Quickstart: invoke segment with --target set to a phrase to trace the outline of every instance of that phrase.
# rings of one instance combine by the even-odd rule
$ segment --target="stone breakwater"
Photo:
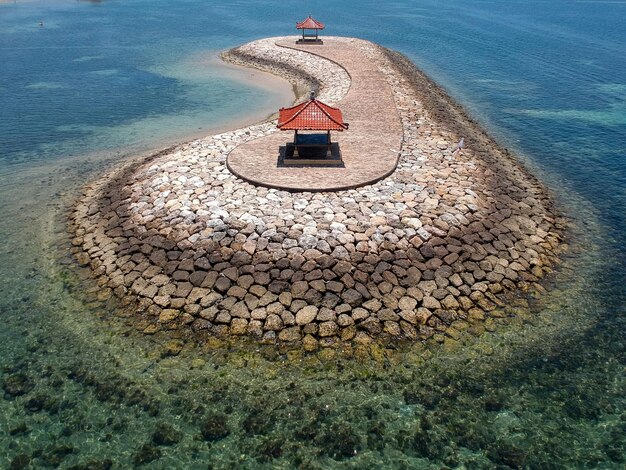
[[[232,50],[222,53],[222,58],[228,62],[238,65],[256,68],[279,76],[289,81],[300,96],[297,102],[308,98],[310,91],[315,91],[318,99],[332,105],[336,104],[347,94],[351,84],[351,80],[348,72],[337,64],[306,52],[284,47],[277,47],[276,42],[286,41],[294,38],[266,38],[249,43]]]
[[[399,55],[363,40],[330,37],[324,41],[345,41],[374,60],[391,85],[404,131],[397,170],[382,181],[355,189],[332,192],[289,192],[252,185],[235,177],[224,164],[229,153],[239,145],[275,132],[275,122],[267,122],[190,142],[116,170],[86,186],[68,221],[77,263],[91,268],[99,300],[119,299],[118,306],[134,312],[138,328],[149,334],[162,330],[180,329],[197,335],[252,336],[264,342],[282,342],[309,350],[352,342],[455,337],[468,328],[482,331],[490,318],[504,315],[502,307],[528,289],[542,290],[539,282],[558,261],[565,221],[554,215],[552,204],[543,187],[497,145],[436,86]],[[315,84],[322,99],[336,104],[350,89],[350,72],[319,56],[278,46],[276,37],[253,42],[225,54],[227,60],[275,72],[303,89]],[[454,148],[462,135],[468,147],[457,153]]]

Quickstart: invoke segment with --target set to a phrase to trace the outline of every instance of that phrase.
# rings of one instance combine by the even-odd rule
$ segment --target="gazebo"
[[[324,24],[316,20],[310,15],[306,19],[296,24],[296,28],[302,31],[302,38],[297,41],[297,43],[323,44],[323,40],[319,39],[318,32],[319,30],[323,30],[325,26]],[[316,34],[306,33],[307,30],[314,30]]]
[[[338,143],[332,143],[330,132],[335,131],[341,132],[348,129],[349,124],[344,122],[341,110],[317,100],[314,92],[311,92],[310,100],[289,108],[280,108],[277,126],[280,130],[294,130],[294,140],[285,147],[284,163],[305,164],[342,164]],[[298,131],[325,131],[325,133],[302,133]]]

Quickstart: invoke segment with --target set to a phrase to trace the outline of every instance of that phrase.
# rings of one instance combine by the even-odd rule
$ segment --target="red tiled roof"
[[[309,17],[302,21],[303,22],[296,23],[296,28],[299,29],[324,29],[325,25],[309,16]]]
[[[281,108],[279,111],[279,117],[277,127],[282,130],[331,130],[342,131],[348,128],[348,124],[344,123],[341,110],[325,104],[313,98],[306,102],[289,108]]]

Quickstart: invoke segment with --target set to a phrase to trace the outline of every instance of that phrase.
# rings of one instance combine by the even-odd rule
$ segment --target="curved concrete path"
[[[297,45],[291,40],[277,41],[277,46],[294,49],[315,54],[337,63],[347,71],[353,81],[346,96],[335,105],[343,111],[344,118],[350,125],[349,130],[341,133],[337,132],[332,133],[333,141],[339,142],[345,167],[341,168],[293,168],[277,167],[279,148],[292,139],[292,132],[279,132],[250,141],[235,148],[228,157],[227,166],[237,176],[254,184],[276,188],[299,191],[327,191],[354,188],[375,182],[391,174],[396,169],[402,142],[403,130],[392,89],[387,80],[374,61],[369,58],[361,48],[355,46],[349,39],[325,38],[323,46]]]

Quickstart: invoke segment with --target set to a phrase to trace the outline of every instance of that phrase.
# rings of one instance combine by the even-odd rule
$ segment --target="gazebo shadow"
[[[290,167],[300,168],[307,167],[324,168],[322,167],[345,168],[341,155],[341,151],[338,143],[334,142],[330,144],[329,148],[311,147],[298,150],[298,155],[294,155],[295,148],[293,144],[279,146],[279,154],[277,160],[277,167],[281,168]]]
[[[317,45],[322,45],[324,44],[322,40],[318,38],[307,38],[303,39],[297,39],[296,44],[300,45],[304,44]]]

